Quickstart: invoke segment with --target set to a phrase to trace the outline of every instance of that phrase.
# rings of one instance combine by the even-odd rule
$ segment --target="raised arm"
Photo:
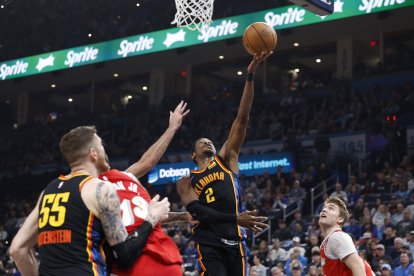
[[[33,251],[33,247],[37,242],[38,226],[39,204],[38,200],[36,207],[32,211],[25,221],[20,229],[17,233],[12,242],[10,249],[10,254],[15,262],[20,272],[24,275],[38,275],[38,267]],[[41,195],[39,199],[40,201]]]
[[[183,120],[188,114],[190,110],[186,111],[187,103],[181,101],[172,113],[170,110],[169,126],[159,139],[148,149],[138,161],[129,167],[126,171],[132,173],[138,178],[144,175],[154,167],[159,161],[162,157],[173,138],[176,132],[181,125]]]
[[[245,138],[247,126],[249,120],[249,116],[254,96],[254,92],[253,77],[256,70],[262,61],[268,57],[272,52],[268,53],[262,53],[259,55],[255,55],[253,59],[249,65],[247,69],[247,79],[245,84],[238,111],[237,116],[232,125],[227,141],[220,150],[219,155],[229,164],[230,168],[233,172],[237,173],[239,172],[238,165],[238,157],[240,150]]]

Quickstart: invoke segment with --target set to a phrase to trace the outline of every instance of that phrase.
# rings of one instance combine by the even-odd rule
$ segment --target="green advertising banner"
[[[334,4],[334,14],[327,16],[318,16],[298,6],[288,6],[237,16],[214,20],[210,27],[201,32],[189,30],[185,28],[175,28],[137,35],[109,41],[27,57],[0,63],[0,80],[4,80],[38,74],[106,61],[119,59],[178,48],[190,46],[242,36],[243,32],[247,26],[254,22],[260,21],[268,23],[277,30],[319,23],[400,8],[414,6],[414,0],[336,0]]]

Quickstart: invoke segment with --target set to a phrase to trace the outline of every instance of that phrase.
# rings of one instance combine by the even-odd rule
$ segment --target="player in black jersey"
[[[238,165],[238,158],[245,136],[254,94],[253,80],[254,74],[261,61],[267,58],[272,53],[262,53],[255,56],[247,69],[247,77],[236,119],[233,123],[227,140],[217,155],[213,142],[206,138],[200,138],[194,144],[192,150],[192,159],[197,163],[199,170],[191,172],[191,178],[182,178],[177,183],[177,190],[183,203],[192,216],[200,221],[199,225],[193,228],[193,232],[199,254],[199,260],[202,270],[201,275],[222,276],[235,276],[247,274],[247,268],[244,243],[245,233],[243,226],[259,231],[268,226],[260,221],[266,218],[254,217],[254,212],[243,212],[241,202],[241,192],[238,177],[239,170]]]
[[[98,175],[109,168],[104,148],[95,128],[86,126],[73,129],[63,136],[60,142],[60,150],[71,168],[71,173],[66,176],[61,176],[50,183],[42,193],[35,208],[28,217],[12,242],[10,252],[20,271],[24,275],[107,275],[104,252],[102,250],[103,238],[107,240],[115,259],[121,267],[131,266],[139,255],[139,250],[144,244],[154,225],[160,220],[168,217],[169,205],[167,200],[158,201],[157,195],[149,204],[148,215],[143,224],[129,237],[120,217],[120,203],[114,184],[97,179]],[[39,247],[40,266],[39,271],[32,250],[36,242]]]

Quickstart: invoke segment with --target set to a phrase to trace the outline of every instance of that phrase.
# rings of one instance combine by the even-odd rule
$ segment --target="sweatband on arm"
[[[186,208],[193,218],[202,222],[209,223],[232,223],[236,224],[236,218],[237,218],[236,214],[231,214],[219,212],[211,208],[201,205],[198,200],[194,200],[187,205]]]
[[[141,255],[143,249],[147,241],[148,237],[151,233],[153,229],[151,223],[145,220],[136,230],[129,235],[125,241],[117,244],[110,247],[116,263],[120,268],[127,268],[132,266],[137,258]]]

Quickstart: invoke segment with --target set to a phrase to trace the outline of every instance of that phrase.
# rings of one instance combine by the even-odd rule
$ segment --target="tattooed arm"
[[[111,184],[103,181],[98,181],[96,189],[96,196],[98,207],[98,212],[102,227],[105,233],[105,236],[110,246],[112,246],[126,240],[128,234],[122,222],[121,216],[120,203],[115,187]]]

